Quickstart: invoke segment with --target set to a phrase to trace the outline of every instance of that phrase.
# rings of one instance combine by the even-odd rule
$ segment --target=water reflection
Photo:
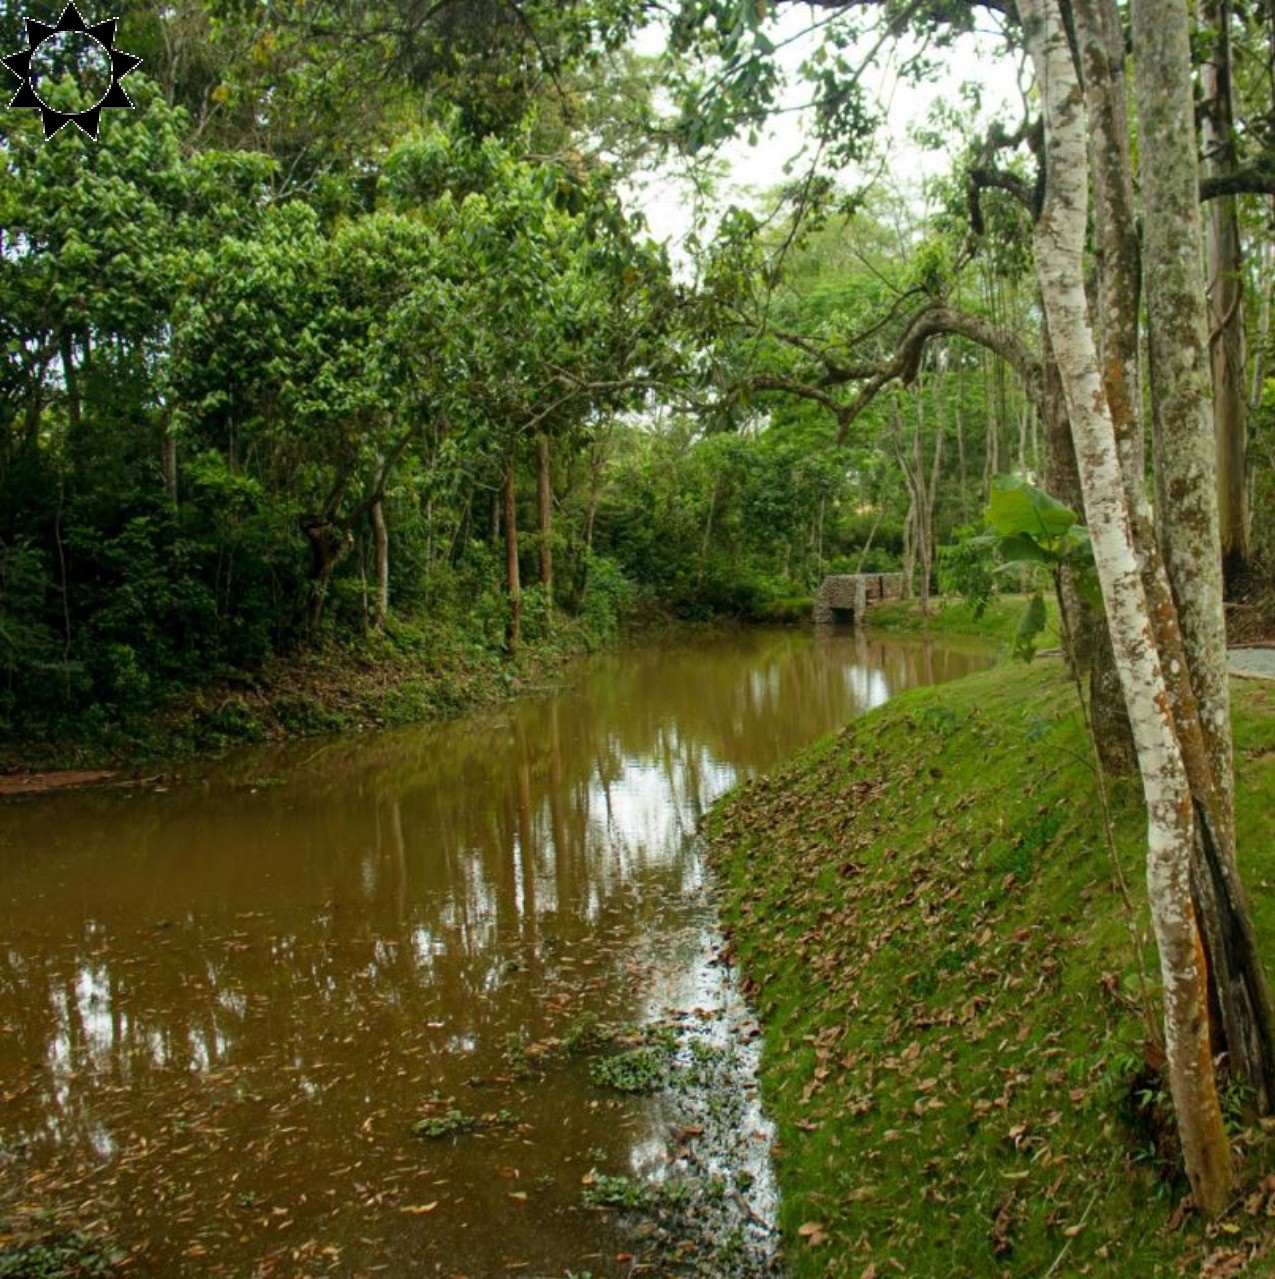
[[[590,1010],[610,1020],[636,1016],[702,907],[703,868],[689,836],[706,809],[726,788],[905,686],[951,678],[988,662],[985,654],[848,635],[748,632],[598,657],[562,693],[447,725],[254,752],[234,758],[165,793],[114,789],[33,799],[6,807],[0,848],[0,1157],[14,1165],[10,1196],[91,1206],[162,1273],[293,1273],[320,1273],[443,1261],[475,1277],[520,1264],[554,1275],[586,1262],[603,1274],[615,1249],[607,1224],[578,1208],[580,1173],[599,1160],[622,1167],[660,1141],[648,1108],[599,1097],[579,1063],[553,1064],[545,1081],[516,1064]],[[412,1117],[432,1092],[459,1097],[467,1110],[514,1109],[522,1127],[456,1143],[427,1145],[407,1135]],[[509,1197],[510,1171],[537,1211],[521,1213]],[[434,1201],[427,1219],[402,1210]]]

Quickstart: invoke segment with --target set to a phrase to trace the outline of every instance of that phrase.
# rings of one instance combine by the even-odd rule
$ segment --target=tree
[[[1237,195],[1227,194],[1210,201],[1205,208],[1208,317],[1221,546],[1225,579],[1235,581],[1247,567],[1250,558],[1245,327],[1243,303],[1244,270]],[[1202,172],[1205,178],[1228,176],[1237,169],[1236,126],[1232,80],[1231,30],[1232,8],[1229,0],[1202,0],[1199,6],[1200,26],[1209,43],[1200,69]]]
[[[1119,325],[1137,312],[1112,306],[1118,280],[1113,263],[1106,276],[1101,349],[1084,290],[1090,168],[1098,177],[1098,231],[1105,255],[1135,242],[1131,207],[1125,207],[1127,140],[1121,105],[1098,102],[1090,87],[1108,83],[1118,29],[1099,6],[1063,9],[1057,0],[1037,0],[1019,11],[1042,105],[1043,129],[1000,133],[1010,149],[1037,138],[1046,162],[1035,191],[1015,180],[1035,211],[1034,256],[1049,338],[1075,443],[1084,503],[1148,808],[1148,885],[1164,975],[1168,1068],[1189,1174],[1201,1209],[1214,1214],[1226,1198],[1230,1172],[1217,1097],[1209,1029],[1209,981],[1222,1013],[1231,1065],[1253,1089],[1261,1108],[1269,1107],[1272,1056],[1269,1002],[1229,839],[1229,742],[1214,471],[1203,452],[1201,424],[1208,413],[1203,283],[1196,262],[1200,184],[1195,158],[1186,13],[1152,0],[1133,4],[1146,241],[1142,259],[1153,352],[1151,394],[1160,529],[1157,540],[1139,517],[1142,474],[1135,381],[1118,373],[1136,351]],[[752,117],[764,110],[773,82],[757,65],[770,57],[757,13],[742,4],[716,30],[723,68],[711,90],[689,98],[698,115],[697,141],[724,127],[745,86],[753,94]],[[825,76],[826,121],[841,129],[857,108],[857,86]],[[1077,71],[1070,34],[1084,52],[1086,77]],[[847,150],[863,147],[860,138],[841,139]]]

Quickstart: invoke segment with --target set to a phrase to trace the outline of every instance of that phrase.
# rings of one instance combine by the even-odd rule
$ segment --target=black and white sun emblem
[[[9,108],[32,108],[40,111],[46,141],[70,122],[95,141],[98,136],[100,116],[103,109],[133,109],[134,105],[119,82],[140,63],[142,58],[117,50],[113,47],[119,21],[116,17],[87,26],[73,2],[67,4],[55,26],[27,17],[25,23],[28,47],[1,59],[4,65],[23,82],[8,104]],[[81,37],[81,59],[101,63],[105,80],[105,65],[110,64],[109,86],[86,108],[70,112],[53,107],[41,97],[38,88],[47,56],[57,51],[64,33],[74,33]]]

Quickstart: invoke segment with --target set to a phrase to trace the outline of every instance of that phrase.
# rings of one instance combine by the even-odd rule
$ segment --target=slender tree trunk
[[[1141,268],[1128,133],[1124,32],[1114,0],[1071,0],[1088,119],[1089,155],[1092,170],[1097,268],[1094,283],[1098,310],[1102,380],[1115,433],[1122,480],[1137,547],[1146,559],[1155,554],[1144,484],[1145,462],[1139,339]],[[1102,620],[1084,607],[1077,632],[1093,634],[1090,680],[1091,718],[1103,764],[1113,776],[1131,772],[1135,766],[1133,741],[1109,635]],[[1068,444],[1066,465],[1075,471],[1075,452]],[[1075,497],[1081,500],[1077,472]],[[1155,576],[1144,573],[1144,586]]]
[[[1243,301],[1243,266],[1237,197],[1229,196],[1209,201],[1205,207],[1207,300],[1221,551],[1226,582],[1233,583],[1245,571],[1250,555],[1247,480],[1247,421],[1244,380],[1246,355]],[[1230,32],[1231,0],[1199,0],[1199,26],[1211,37],[1200,72],[1203,107],[1200,121],[1204,176],[1225,175],[1237,168]]]
[[[1272,289],[1275,279],[1272,274],[1272,252],[1269,242],[1263,241],[1256,256],[1255,277],[1256,290],[1260,300],[1258,308],[1257,329],[1247,412],[1251,415],[1257,413],[1261,407],[1266,372],[1267,348],[1271,327]],[[1275,216],[1275,200],[1268,210],[1268,217]],[[1252,507],[1249,503],[1250,519]]]
[[[384,629],[389,610],[389,543],[383,498],[378,497],[371,505],[370,514],[373,533],[376,580],[376,588],[374,614],[374,627],[379,631]]]
[[[1233,787],[1216,484],[1212,480],[1215,452],[1208,383],[1209,348],[1199,255],[1200,229],[1197,167],[1186,17],[1179,20],[1170,0],[1142,0],[1134,9],[1137,56],[1135,86],[1143,148],[1141,183],[1148,216],[1144,219],[1143,252],[1149,337],[1159,533],[1215,779],[1221,792],[1228,826]]]
[[[348,540],[343,529],[332,519],[325,517],[313,517],[302,521],[302,530],[309,542],[311,559],[309,596],[307,606],[307,629],[312,636],[320,624],[330,590],[333,571],[348,549]]]
[[[917,440],[915,430],[911,445],[905,448],[903,433],[903,420],[897,396],[891,399],[890,409],[895,455],[909,498],[909,506],[905,520],[902,554],[903,587],[902,599],[914,598],[914,581],[919,538],[920,509],[922,501],[918,476],[914,468]]]
[[[902,555],[902,569],[903,575],[902,598],[910,600],[915,598],[915,576],[917,553],[917,536],[916,532],[917,506],[914,496],[910,502],[904,525],[904,535]]]
[[[521,594],[517,526],[515,469],[512,458],[507,465],[504,483],[504,517],[506,552],[507,582],[510,611],[507,625],[506,648],[511,655],[518,651],[521,641]]]
[[[935,430],[934,449],[928,486],[925,482],[924,472],[918,472],[924,492],[924,501],[922,506],[921,543],[922,577],[921,610],[924,615],[928,615],[930,608],[931,581],[935,554],[934,520],[944,447],[944,428],[939,391],[942,374],[935,374]],[[918,458],[918,463],[924,460],[922,453]]]
[[[994,400],[994,386],[991,374],[991,362],[997,358],[993,355],[987,355],[985,359],[984,384],[986,408],[985,438],[984,443],[983,500],[985,504],[990,496],[992,479],[999,471],[999,435]]]
[[[720,483],[715,480],[712,491],[701,548],[697,576],[697,586],[702,585],[711,538],[717,503],[719,499]]]
[[[547,610],[552,616],[553,602],[553,566],[551,541],[552,531],[552,492],[550,462],[550,447],[548,437],[542,433],[537,440],[537,490],[539,533],[539,581],[544,590]]]
[[[956,407],[954,418],[955,431],[958,454],[958,469],[961,500],[961,524],[969,524],[969,504],[967,462],[962,417],[959,402]]]
[[[1089,124],[1089,153],[1093,176],[1098,298],[1101,372],[1116,439],[1127,503],[1134,520],[1135,538],[1141,542],[1140,522],[1148,509],[1145,491],[1145,436],[1143,428],[1139,336],[1141,266],[1127,121],[1124,32],[1114,0],[1072,0]]]
[[[1022,0],[1020,11],[1043,105],[1047,172],[1046,199],[1034,232],[1037,274],[1074,437],[1094,555],[1136,745],[1148,815],[1148,893],[1163,975],[1167,1072],[1188,1175],[1196,1202],[1205,1213],[1216,1216],[1225,1205],[1231,1185],[1230,1157],[1212,1065],[1204,954],[1192,904],[1190,876],[1194,837],[1193,805],[1151,624],[1122,476],[1115,431],[1102,380],[1083,287],[1083,260],[1088,207],[1088,162],[1083,98],[1057,0]],[[1142,0],[1144,21],[1158,0]],[[1172,27],[1173,19],[1160,12],[1157,20]]]
[[[1063,573],[1060,605],[1066,614],[1065,634],[1071,645],[1064,657],[1075,674],[1088,680],[1090,721],[1102,766],[1111,776],[1124,776],[1136,770],[1136,758],[1132,734],[1110,637],[1103,617],[1080,596],[1071,571]],[[1044,386],[1042,412],[1045,426],[1045,486],[1048,492],[1076,512],[1084,510],[1084,499],[1059,370],[1046,326],[1043,336]]]
[[[166,492],[170,502],[175,507],[178,502],[178,465],[177,440],[172,428],[171,410],[166,412],[161,457],[163,478]]]
[[[914,395],[915,415],[912,444],[911,471],[915,513],[915,552],[921,568],[921,579],[918,590],[918,606],[923,616],[929,616],[929,555],[927,525],[929,497],[926,484],[923,434],[924,424],[923,389],[919,381]]]
[[[81,400],[78,373],[74,356],[73,338],[70,329],[63,329],[60,335],[60,355],[67,398],[69,426],[73,432],[79,430],[81,423]]]

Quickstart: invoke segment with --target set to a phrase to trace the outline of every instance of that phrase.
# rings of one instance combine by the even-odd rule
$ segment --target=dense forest
[[[631,615],[793,617],[827,572],[901,569],[924,615],[936,589],[981,598],[1002,582],[1037,590],[1024,649],[1056,593],[1070,668],[1084,685],[1102,767],[1139,775],[1147,805],[1150,909],[1164,975],[1166,1071],[1196,1204],[1219,1212],[1232,1176],[1212,1061],[1223,1054],[1263,1114],[1275,1107],[1275,1028],[1236,863],[1224,594],[1235,633],[1264,624],[1272,561],[1271,250],[1275,42],[1268,9],[1202,0],[1193,16],[1159,0],[860,6],[688,0],[669,13],[639,0],[504,0],[368,5],[332,0],[129,5],[111,36],[142,64],[120,74],[73,8],[6,9],[0,33],[23,91],[0,120],[0,324],[4,327],[0,469],[0,727],[12,741],[95,733],[211,681],[247,686],[277,665],[320,651],[369,661],[605,643]],[[677,166],[710,195],[716,147],[787,112],[785,50],[803,39],[807,161],[760,177],[754,199],[703,211],[677,247],[650,236],[634,183]],[[902,79],[951,85],[908,144],[940,155],[941,176],[908,183],[890,161],[899,144],[864,79],[888,45]],[[989,113],[961,64],[995,36],[1016,118]],[[634,38],[662,16],[662,53],[640,57]]]
[[[840,349],[884,369],[921,303],[940,302],[1023,336],[1037,323],[1024,218],[997,203],[983,251],[971,252],[961,169],[926,191],[828,181],[768,189],[674,264],[621,194],[635,170],[664,162],[679,139],[652,106],[663,65],[624,46],[641,12],[440,6],[437,13],[195,4],[125,12],[119,41],[144,61],[123,80],[137,109],[104,112],[97,141],[70,124],[46,141],[37,112],[5,112],[0,321],[4,326],[4,427],[0,471],[0,718],[8,735],[48,735],[148,712],[179,688],[258,671],[269,658],[319,646],[414,652],[453,644],[497,649],[544,637],[560,616],[587,643],[606,640],[623,614],[800,616],[823,573],[901,567],[925,591],[941,547],[977,527],[993,474],[1042,474],[1043,436],[1028,382],[1003,352],[939,333],[900,390],[876,397],[849,430]],[[41,89],[70,111],[99,94],[93,42],[67,31],[41,46],[50,63]],[[1249,254],[1243,314],[1255,333],[1265,311],[1261,253]],[[25,41],[14,10],[0,33],[7,49]]]

